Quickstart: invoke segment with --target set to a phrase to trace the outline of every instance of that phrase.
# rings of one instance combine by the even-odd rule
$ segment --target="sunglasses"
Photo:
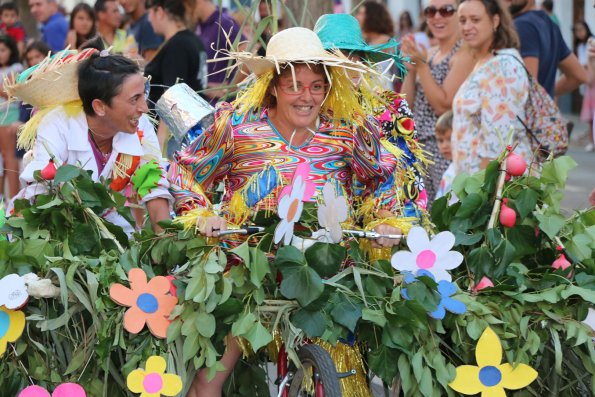
[[[449,17],[453,15],[456,11],[456,7],[452,5],[448,5],[438,8],[434,6],[429,6],[424,9],[424,15],[429,18],[435,17],[436,13],[438,13],[443,17]]]

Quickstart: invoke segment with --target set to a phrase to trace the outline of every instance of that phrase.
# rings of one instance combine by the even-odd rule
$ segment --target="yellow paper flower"
[[[25,326],[25,316],[22,311],[6,309],[4,306],[0,306],[0,357],[5,353],[7,344],[9,342],[15,342],[21,335]]]
[[[183,385],[180,376],[173,374],[165,374],[166,364],[165,359],[159,356],[150,356],[146,363],[146,369],[135,369],[127,377],[127,388],[134,393],[141,393],[139,397],[158,397],[162,395],[167,396],[174,396],[182,391]]]
[[[498,337],[492,329],[488,327],[481,336],[477,344],[476,355],[477,366],[465,365],[456,368],[456,378],[448,385],[457,392],[467,395],[473,395],[482,392],[481,397],[506,397],[505,389],[515,390],[523,388],[527,386],[535,380],[538,374],[534,369],[524,364],[519,364],[515,369],[508,363],[502,364],[502,349],[500,341]]]

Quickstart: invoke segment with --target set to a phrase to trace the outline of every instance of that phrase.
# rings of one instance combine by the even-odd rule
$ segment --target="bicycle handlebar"
[[[401,239],[405,236],[398,234],[381,234],[374,231],[368,231],[348,229],[342,230],[343,234],[352,235],[350,236],[369,239],[378,239],[382,238],[395,239]],[[219,231],[218,237],[234,234],[249,235],[262,232],[266,229],[264,227],[256,226],[244,226],[237,229],[230,229]]]

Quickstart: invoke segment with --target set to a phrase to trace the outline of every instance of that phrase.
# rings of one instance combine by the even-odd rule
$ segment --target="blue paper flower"
[[[440,320],[444,318],[447,310],[454,314],[464,314],[467,309],[465,304],[450,297],[457,292],[457,287],[455,283],[444,280],[441,280],[438,284],[437,291],[441,298],[435,310],[428,314],[433,318]],[[416,276],[411,273],[406,273],[404,277],[404,281],[407,285],[417,281]],[[435,279],[432,273],[424,270],[417,271],[417,277],[426,276],[434,280]],[[411,300],[407,293],[407,288],[403,288],[401,292],[403,297],[408,300]]]

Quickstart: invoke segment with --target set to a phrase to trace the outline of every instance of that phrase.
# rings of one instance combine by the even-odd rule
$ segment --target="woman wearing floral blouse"
[[[454,166],[457,173],[463,172],[472,173],[486,167],[490,160],[496,158],[506,145],[506,137],[513,128],[513,142],[518,144],[515,150],[517,154],[525,157],[531,153],[529,141],[524,129],[517,116],[524,118],[529,85],[527,73],[517,50],[519,41],[508,10],[501,7],[499,0],[463,0],[458,10],[459,22],[464,41],[474,51],[477,61],[474,71],[465,81],[455,96],[453,103],[453,130],[452,141]]]

